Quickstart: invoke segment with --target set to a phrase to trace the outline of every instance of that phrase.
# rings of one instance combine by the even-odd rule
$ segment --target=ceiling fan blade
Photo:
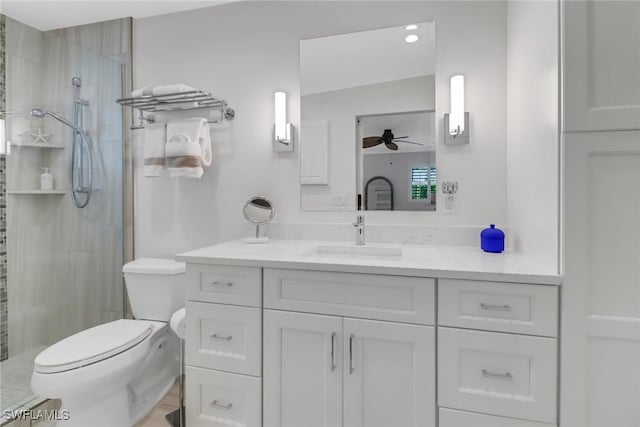
[[[399,150],[398,149],[398,145],[394,143],[389,141],[390,142],[385,142],[386,147],[390,150],[395,151]]]
[[[404,136],[400,137],[394,137],[393,140],[408,138],[410,137],[408,136]]]
[[[425,144],[421,143],[410,141],[398,139],[394,139],[394,141],[399,142],[407,143],[417,145],[423,145]]]
[[[381,137],[377,136],[373,137],[367,137],[363,138],[363,148],[368,148],[376,146],[382,143],[383,141]]]

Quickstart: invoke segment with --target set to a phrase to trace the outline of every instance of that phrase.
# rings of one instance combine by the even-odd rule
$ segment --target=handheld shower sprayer
[[[44,118],[48,116],[67,126],[73,130],[70,174],[71,188],[71,197],[75,206],[79,208],[83,208],[87,206],[91,197],[93,189],[93,162],[89,137],[83,129],[83,114],[82,107],[89,107],[89,101],[79,97],[79,91],[81,84],[81,79],[75,76],[72,80],[72,84],[74,88],[73,122],[70,121],[58,114],[50,111],[38,108],[31,109],[28,113],[30,117],[39,118]]]
[[[76,126],[72,123],[63,117],[56,113],[47,110],[39,109],[32,109],[28,112],[30,116],[36,118],[44,118],[45,116],[49,116],[53,118],[71,128],[77,133],[80,134],[84,133],[84,131]]]

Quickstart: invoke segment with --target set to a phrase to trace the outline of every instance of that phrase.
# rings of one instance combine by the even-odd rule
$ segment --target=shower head
[[[63,117],[53,112],[47,110],[37,109],[31,109],[29,112],[29,116],[37,118],[44,118],[45,116],[49,116],[55,119],[69,127],[79,134],[83,134],[83,131],[77,127],[72,123]]]

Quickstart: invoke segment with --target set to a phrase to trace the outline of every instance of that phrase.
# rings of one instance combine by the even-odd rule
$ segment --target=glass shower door
[[[4,360],[0,360],[0,409],[30,409],[43,399],[33,395],[29,387],[34,357],[48,345],[87,328],[123,317],[124,291],[122,269],[124,254],[124,179],[123,109],[113,101],[123,95],[123,65],[75,43],[56,33],[42,32],[6,18],[6,105],[3,110],[12,113],[6,117],[6,136],[11,151],[6,155],[7,304],[1,316],[6,327]],[[31,118],[25,113],[34,108],[49,110],[71,121],[73,117],[74,92],[73,77],[80,78],[79,96],[89,102],[83,107],[84,128],[89,138],[93,164],[93,190],[89,204],[81,210],[72,203],[70,192],[73,130],[53,118]],[[54,179],[54,190],[42,190],[40,184],[41,168],[48,168]]]

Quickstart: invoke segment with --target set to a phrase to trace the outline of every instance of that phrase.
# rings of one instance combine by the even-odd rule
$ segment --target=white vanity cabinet
[[[188,427],[237,426],[258,427],[468,427],[472,426],[549,427],[557,426],[558,286],[546,285],[337,271],[268,266],[187,264],[188,286],[186,352],[186,396]]]
[[[640,203],[638,192],[640,177],[640,131],[630,132],[596,132],[566,135],[565,214],[567,218],[565,229],[565,276],[563,288],[562,327],[561,427],[629,427],[639,425],[640,415],[640,288],[640,223],[639,219]]]
[[[433,279],[377,275],[271,269],[264,269],[264,295],[265,299],[264,322],[264,427],[326,426],[373,427],[432,427],[436,425],[435,378],[435,283]]]
[[[342,319],[338,317],[280,311],[265,310],[264,315],[264,392],[264,426],[313,426],[336,427],[342,425]]]
[[[486,425],[496,420],[495,425],[533,425],[516,420],[525,420],[549,426],[557,425],[557,399],[558,317],[558,289],[554,286],[462,280],[440,279],[438,283],[438,399],[441,417],[441,427],[458,427]],[[469,412],[448,412],[444,409],[455,409]]]
[[[189,427],[211,427],[235,425],[258,427],[262,425],[262,290],[261,268],[234,267],[211,265],[187,264],[186,336],[185,349],[186,379],[185,393],[186,405],[186,422]]]
[[[640,129],[640,80],[637,73],[640,68],[640,27],[637,20],[640,15],[640,1],[601,1],[585,0],[583,1],[563,1],[564,13],[564,70],[563,74],[565,131],[591,131]]]

